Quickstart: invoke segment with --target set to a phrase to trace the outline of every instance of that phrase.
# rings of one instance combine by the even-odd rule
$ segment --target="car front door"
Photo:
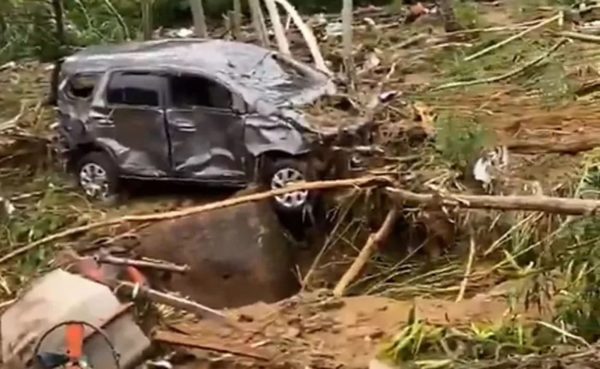
[[[168,106],[166,111],[167,127],[171,143],[171,154],[174,171],[180,176],[204,181],[224,183],[228,182],[237,183],[245,182],[246,178],[244,169],[243,116],[233,108],[235,96],[228,88],[212,79],[197,75],[178,74],[170,76]]]
[[[156,72],[126,71],[113,71],[105,77],[103,88],[99,92],[100,96],[95,97],[88,119],[88,125],[93,128],[97,142],[110,150],[124,175],[129,175],[147,177],[160,177],[169,175],[171,169],[169,157],[169,150],[167,134],[165,129],[164,92],[167,85],[167,77]]]

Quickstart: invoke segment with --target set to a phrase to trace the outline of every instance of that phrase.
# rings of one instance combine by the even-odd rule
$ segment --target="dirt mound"
[[[418,317],[431,324],[458,327],[473,323],[490,324],[502,320],[509,311],[509,307],[504,299],[488,295],[480,295],[472,299],[457,302],[435,299],[417,299],[413,301],[399,301],[381,297],[367,296],[350,297],[341,299],[325,298],[314,295],[298,296],[273,305],[261,303],[229,311],[229,315],[235,317],[243,329],[243,333],[206,321],[195,322],[187,321],[171,325],[171,329],[180,333],[175,335],[179,340],[188,341],[184,346],[218,345],[222,347],[246,352],[243,356],[261,356],[277,363],[275,367],[354,368],[366,368],[380,345],[406,325],[411,309],[415,306]],[[228,358],[238,365],[252,367],[265,364],[265,360],[241,359]],[[175,337],[169,332],[158,332],[159,339],[171,340]],[[533,317],[537,314],[529,311],[522,311],[524,318]],[[196,350],[197,358],[205,357]]]

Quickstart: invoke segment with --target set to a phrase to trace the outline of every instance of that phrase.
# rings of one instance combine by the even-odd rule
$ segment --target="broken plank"
[[[161,343],[168,344],[212,351],[223,353],[227,353],[250,358],[266,361],[270,361],[271,357],[267,355],[249,347],[234,347],[231,342],[221,343],[211,342],[201,338],[189,336],[182,334],[166,331],[157,331],[153,337],[153,341]]]

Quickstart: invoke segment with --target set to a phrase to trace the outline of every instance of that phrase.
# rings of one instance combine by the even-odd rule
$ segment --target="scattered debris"
[[[486,153],[477,160],[473,168],[473,175],[476,180],[482,183],[484,190],[491,191],[493,179],[496,179],[509,164],[508,149],[502,146]]]
[[[13,304],[1,316],[2,360],[7,365],[23,365],[32,359],[34,346],[44,333],[65,322],[84,321],[102,329],[111,339],[111,344],[119,354],[119,363],[121,368],[131,368],[140,361],[150,345],[150,341],[136,324],[130,311],[130,305],[122,305],[108,288],[100,284],[66,272],[60,269],[49,273],[37,281]],[[113,368],[112,357],[106,357],[104,338],[92,330],[84,345],[89,361],[94,367]],[[63,335],[48,342],[39,350],[58,353],[66,351]]]

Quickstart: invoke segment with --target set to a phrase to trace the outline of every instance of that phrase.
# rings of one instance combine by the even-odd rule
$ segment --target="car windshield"
[[[246,88],[259,92],[262,98],[277,105],[281,105],[292,100],[303,93],[304,91],[318,87],[319,83],[313,76],[308,75],[305,71],[284,59],[273,53],[267,53],[254,63],[253,67],[242,73],[239,83]]]

